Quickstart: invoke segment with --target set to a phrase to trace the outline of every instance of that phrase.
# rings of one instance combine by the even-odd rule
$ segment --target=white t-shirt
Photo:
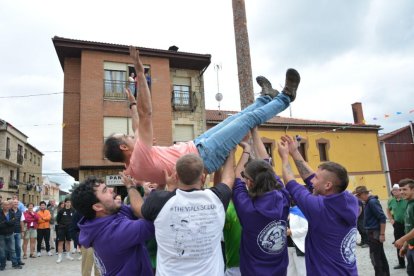
[[[219,184],[210,189],[185,191],[178,189],[173,192],[158,191],[151,193],[145,202],[142,208],[142,213],[145,219],[154,220],[155,234],[157,242],[157,275],[205,275],[207,276],[224,275],[224,264],[221,247],[221,238],[225,220],[225,210],[231,197],[231,190],[224,184]]]

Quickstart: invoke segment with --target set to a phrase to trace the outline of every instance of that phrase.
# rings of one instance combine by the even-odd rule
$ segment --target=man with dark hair
[[[12,263],[12,267],[15,269],[22,269],[22,266],[18,262],[16,257],[15,248],[15,244],[13,235],[15,226],[16,218],[14,213],[11,209],[11,205],[9,201],[3,201],[1,205],[0,216],[0,271],[4,270],[6,266],[6,253],[10,251],[10,255]]]
[[[71,207],[71,202],[70,198],[66,198],[64,202],[65,202],[65,207],[60,210],[57,215],[56,221],[58,225],[57,237],[58,243],[58,256],[57,263],[61,263],[62,261],[63,244],[65,243],[66,255],[66,259],[73,261],[74,259],[70,255],[71,238],[70,231],[74,211]]]
[[[404,220],[405,230],[405,235],[398,239],[394,244],[400,251],[400,256],[402,257],[406,256],[407,260],[407,275],[414,276],[414,179],[405,178],[399,181],[399,186],[401,190],[401,194],[404,199],[408,201]]]
[[[113,188],[107,187],[103,180],[90,176],[75,189],[72,194],[72,200],[74,208],[83,216],[78,225],[80,229],[79,242],[82,246],[88,248],[93,247],[95,254],[96,264],[95,268],[99,269],[102,275],[153,275],[153,274],[147,251],[145,247],[145,241],[154,237],[154,228],[153,223],[142,219],[137,219],[134,215],[131,207],[127,206],[115,201],[116,194],[113,192]],[[135,189],[128,188],[128,192],[129,196],[133,193]]]
[[[178,143],[169,147],[153,146],[153,130],[151,97],[145,77],[143,66],[138,53],[134,47],[130,47],[130,55],[134,61],[139,89],[137,101],[127,88],[127,93],[132,114],[134,137],[121,134],[114,134],[106,139],[104,147],[104,156],[113,162],[123,162],[126,166],[125,174],[129,175],[138,180],[143,180],[164,185],[165,181],[163,175],[165,170],[171,175],[178,158],[186,154],[192,153],[201,157],[205,168],[208,173],[216,172],[223,164],[229,153],[243,138],[252,128],[267,121],[288,107],[295,98],[300,79],[299,73],[293,69],[287,69],[285,86],[281,94],[273,89],[270,82],[265,77],[258,77],[257,81],[262,88],[262,95],[251,105],[240,112],[229,117],[221,123],[205,132],[194,140],[184,143]]]
[[[370,191],[367,190],[366,186],[359,186],[353,191],[357,198],[365,202],[366,206],[364,212],[364,227],[367,232],[368,238],[368,243],[370,251],[370,255],[371,261],[374,267],[375,275],[381,276],[386,275],[390,275],[389,267],[387,259],[384,250],[383,244],[385,240],[386,217],[383,211],[380,203],[377,196],[370,195]]]
[[[356,237],[357,233],[356,224],[358,213],[358,203],[356,198],[345,190],[348,185],[348,177],[346,169],[338,163],[328,162],[321,164],[315,173],[301,155],[298,149],[299,144],[297,140],[285,135],[278,144],[278,149],[282,162],[283,177],[286,188],[307,219],[308,223],[308,231],[305,242],[306,253],[305,257],[307,274],[312,275],[358,275],[356,263]],[[309,187],[305,187],[296,182],[295,176],[289,163],[289,154],[293,159],[301,177]],[[313,186],[313,195],[308,189]]]
[[[234,151],[231,151],[224,165],[221,182],[210,189],[200,190],[201,186],[205,181],[203,162],[199,156],[192,154],[185,155],[178,159],[176,166],[177,171],[175,176],[179,182],[177,189],[172,192],[166,191],[153,191],[146,199],[144,204],[140,194],[133,188],[133,181],[123,174],[123,180],[128,189],[133,192],[128,193],[131,199],[132,208],[141,216],[153,222],[156,230],[156,238],[158,247],[157,254],[157,275],[222,275],[224,271],[224,265],[220,241],[225,220],[225,213],[231,197],[231,191],[234,180]]]

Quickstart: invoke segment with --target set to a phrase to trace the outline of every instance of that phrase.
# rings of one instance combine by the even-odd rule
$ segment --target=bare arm
[[[127,189],[132,211],[133,211],[134,215],[138,217],[142,217],[141,209],[144,201],[140,194],[136,188],[135,184],[132,178],[126,175],[122,172],[120,172],[121,178],[122,176],[122,181]]]
[[[406,234],[396,241],[395,240],[394,246],[398,248],[402,248],[403,246],[407,246],[408,244],[407,242],[412,239],[414,239],[414,229],[411,230],[411,231]]]
[[[132,122],[132,126],[134,134],[137,133],[139,125],[139,118],[138,114],[137,103],[129,88],[126,88],[125,90],[130,106]],[[138,137],[137,135],[136,137]]]
[[[245,164],[246,164],[249,158],[251,151],[251,146],[246,142],[240,142],[239,146],[240,145],[243,149],[243,152],[237,164],[235,171],[235,176],[238,178],[242,178],[241,176],[241,172],[244,171]]]
[[[223,166],[222,176],[222,180],[221,182],[228,186],[231,190],[233,188],[235,177],[234,167],[235,149],[231,150],[233,151],[230,151],[229,155]]]
[[[299,144],[297,140],[293,139],[289,136],[286,135],[282,137],[282,141],[286,143],[287,143],[289,151],[290,154],[294,161],[300,175],[302,179],[305,179],[312,175],[314,172],[307,162],[304,160],[300,153],[298,149]]]
[[[286,184],[290,181],[295,179],[295,177],[291,167],[289,163],[289,158],[288,160],[289,154],[289,150],[287,142],[281,141],[282,142],[278,142],[278,152],[281,158],[282,162],[282,174],[285,185]]]
[[[387,224],[384,223],[380,224],[380,236],[379,238],[380,242],[384,242],[385,240],[385,231],[386,225]]]
[[[130,46],[130,55],[133,60],[137,76],[136,78],[139,89],[137,106],[139,121],[138,127],[135,131],[135,137],[141,140],[145,144],[149,146],[153,146],[153,136],[152,113],[152,108],[151,97],[150,93],[145,76],[144,72],[144,68],[139,56],[139,51],[134,48],[136,47]]]
[[[391,212],[389,208],[386,208],[386,210],[387,216],[391,224],[393,225],[394,223],[393,214],[392,216]]]
[[[251,130],[251,131],[253,142],[253,146],[255,150],[256,156],[256,158],[261,159],[266,159],[270,158],[262,141],[258,131],[257,128],[258,127],[256,127]]]

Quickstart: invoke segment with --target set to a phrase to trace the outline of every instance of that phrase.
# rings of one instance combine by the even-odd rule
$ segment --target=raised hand
[[[289,153],[292,154],[296,152],[299,146],[299,142],[295,139],[297,138],[293,138],[287,135],[285,135],[281,137],[281,138],[283,142],[287,143],[288,149],[289,149]]]
[[[129,46],[130,57],[132,58],[134,62],[135,68],[137,75],[140,73],[144,74],[144,67],[140,59],[139,54],[139,50],[137,49],[133,46]]]

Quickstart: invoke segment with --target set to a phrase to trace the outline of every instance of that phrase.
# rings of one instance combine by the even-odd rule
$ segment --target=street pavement
[[[11,262],[7,262],[6,270],[0,272],[0,276],[12,275],[15,276],[36,276],[55,275],[64,276],[81,275],[81,261],[77,260],[78,254],[71,254],[75,259],[74,261],[70,261],[63,258],[63,261],[59,264],[56,263],[57,255],[49,256],[45,256],[45,252],[43,251],[43,256],[38,258],[22,260],[25,264],[21,270],[11,269]],[[390,267],[390,271],[391,275],[400,276],[407,275],[405,269],[394,270],[393,267],[397,265],[398,263],[396,250],[392,243],[394,241],[393,234],[393,226],[387,221],[386,230],[386,240],[384,244],[385,253]],[[374,275],[374,271],[369,256],[369,248],[362,248],[357,245],[357,263],[359,275],[368,276]],[[381,202],[385,211],[386,202]],[[358,241],[360,240],[359,233],[358,235]]]

